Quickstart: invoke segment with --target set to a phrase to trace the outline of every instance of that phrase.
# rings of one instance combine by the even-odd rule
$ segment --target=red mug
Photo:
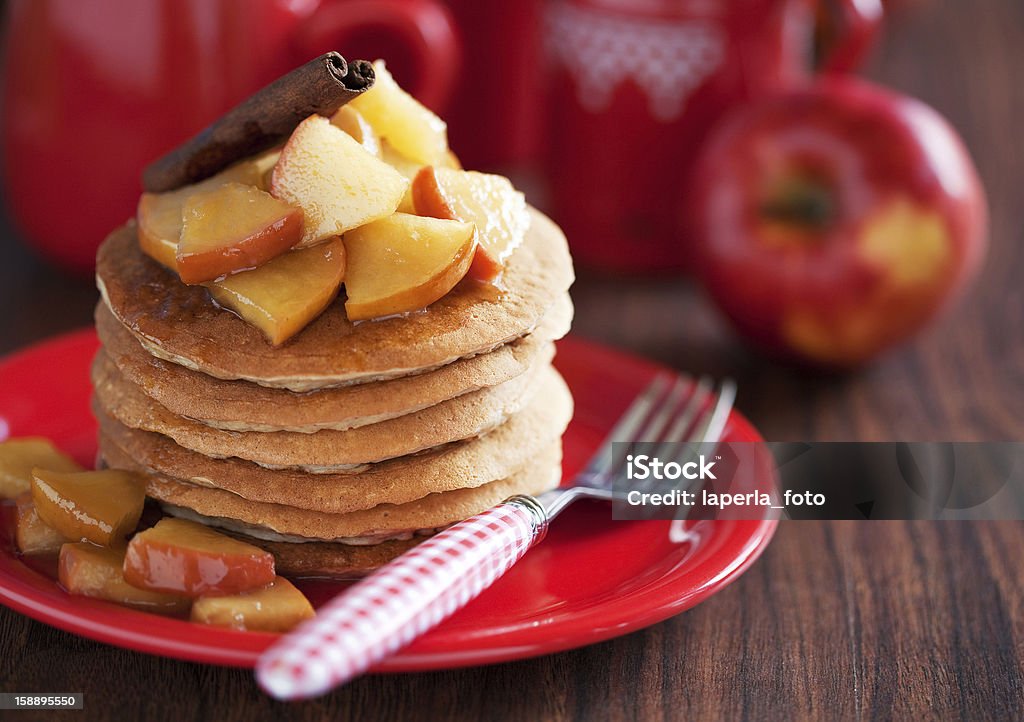
[[[684,228],[675,203],[706,132],[732,107],[770,90],[800,82],[809,76],[818,7],[813,0],[557,0],[548,4],[547,37],[554,68],[547,104],[549,111],[546,160],[551,189],[551,211],[568,235],[576,261],[582,266],[620,273],[656,273],[686,271],[690,266]],[[858,63],[880,19],[880,0],[840,0],[831,31],[831,42],[822,69],[847,70]]]
[[[459,66],[458,39],[448,10],[436,0],[36,0],[13,0],[8,7],[4,85],[4,187],[9,210],[28,240],[47,257],[75,271],[92,272],[96,248],[110,230],[135,213],[141,168],[270,80],[326,50],[337,49],[348,57],[387,57],[396,77],[429,105],[442,107],[452,90]]]

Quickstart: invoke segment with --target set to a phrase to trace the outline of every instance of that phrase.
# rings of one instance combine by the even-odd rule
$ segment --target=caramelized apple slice
[[[510,181],[502,176],[444,168],[426,167],[417,174],[412,187],[415,208],[420,215],[461,220],[474,223],[477,228],[479,245],[469,276],[486,281],[494,280],[502,271],[506,260],[522,242],[529,225],[529,218],[523,194],[515,190]]]
[[[380,141],[372,127],[361,114],[347,103],[340,107],[330,119],[331,123],[351,136],[373,155],[379,157],[381,153]]]
[[[146,480],[142,474],[120,470],[107,470],[91,472],[64,473],[33,468],[32,496],[37,512],[42,520],[70,540],[87,540],[103,546],[123,545],[126,536],[137,526],[144,505]]]
[[[140,247],[144,253],[162,265],[172,270],[176,270],[176,260],[177,242],[180,235],[181,223],[181,206],[179,201],[163,198],[163,194],[142,193],[137,210],[137,230]]]
[[[408,187],[408,181],[392,168],[371,154],[356,140],[321,116],[313,115],[302,122],[293,132],[283,150],[272,175],[271,192],[274,196],[302,208],[305,214],[305,228],[300,247],[306,247],[376,219],[388,216],[397,208]]]
[[[135,535],[129,543],[124,563],[124,576],[129,583],[140,588],[195,597],[209,595],[229,595],[257,589],[271,583],[275,577],[273,556],[264,550],[215,531],[200,523],[174,518],[164,518],[153,527]]]
[[[253,159],[242,161],[203,181],[164,193],[142,193],[137,210],[138,237],[141,249],[153,259],[172,270],[176,270],[176,254],[183,223],[183,203],[192,195],[217,188],[228,182],[236,182],[248,185],[259,186],[267,170],[267,159],[273,156],[266,154]]]
[[[60,549],[58,576],[60,584],[71,594],[97,598],[152,612],[178,615],[187,612],[191,603],[190,598],[139,589],[126,582],[122,574],[124,551],[96,546],[85,542],[64,544]]]
[[[302,239],[303,215],[301,209],[290,205],[253,186],[230,182],[217,188],[197,193],[189,197],[183,204],[184,220],[176,255],[179,276],[185,284],[196,284],[257,267],[288,250]]]
[[[393,78],[382,60],[374,62],[375,82],[371,88],[351,101],[349,105],[363,116],[381,138],[385,140],[397,151],[414,162],[422,164],[439,164],[448,150],[447,129],[445,122],[401,88]]]
[[[350,320],[361,320],[422,309],[448,293],[466,273],[472,260],[475,245],[473,224],[396,213],[389,217],[361,227],[344,236],[348,265],[346,273],[346,311]]]
[[[16,528],[15,539],[18,550],[24,554],[56,554],[67,539],[54,529],[43,522],[36,512],[32,497],[31,492],[25,492],[16,499]]]
[[[284,577],[277,577],[270,585],[253,591],[231,596],[201,597],[194,601],[190,618],[194,622],[243,630],[285,633],[290,631],[303,621],[316,616],[313,607],[303,594]]]
[[[14,498],[31,489],[32,469],[38,467],[60,472],[82,471],[81,467],[70,458],[61,452],[47,439],[40,437],[25,437],[8,440],[0,443],[0,498]]]
[[[300,331],[322,312],[335,298],[345,274],[346,264],[345,249],[340,239],[336,238],[328,242],[311,248],[285,253],[257,269],[233,275],[225,279],[207,284],[210,293],[219,304],[234,311],[246,321],[261,330],[272,344],[279,345]]]
[[[396,170],[410,182],[396,212],[415,214],[415,209],[411,183],[423,166],[410,160],[393,149],[386,141],[381,141],[381,159]]]
[[[410,181],[411,183],[424,166],[405,157],[385,141],[381,141],[381,158]],[[404,213],[416,214],[412,188],[410,184],[397,210]],[[456,169],[461,169],[458,158],[450,150],[443,156],[440,166]]]
[[[261,190],[270,192],[271,183],[273,171],[280,156],[282,148],[278,147],[267,151],[255,157],[250,162],[255,165],[254,172],[258,177],[259,181],[256,185]]]

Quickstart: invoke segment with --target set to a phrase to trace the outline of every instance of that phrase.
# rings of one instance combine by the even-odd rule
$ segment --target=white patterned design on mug
[[[550,7],[547,16],[546,40],[550,56],[566,68],[575,81],[578,100],[586,110],[597,114],[607,108],[616,89],[627,80],[631,80],[647,95],[649,111],[656,120],[667,123],[678,119],[690,94],[716,70],[724,56],[724,40],[721,30],[712,22],[697,20],[664,20],[631,18],[581,7],[565,2],[557,2]]]

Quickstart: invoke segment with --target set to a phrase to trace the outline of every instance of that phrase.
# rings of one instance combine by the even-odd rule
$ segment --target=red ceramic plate
[[[776,521],[703,521],[690,524],[662,521],[611,521],[609,505],[582,503],[572,507],[554,522],[547,539],[485,593],[450,619],[378,667],[377,671],[410,671],[501,662],[574,648],[621,635],[668,618],[693,606],[734,580],[757,558],[772,536]],[[276,638],[273,634],[224,630],[138,612],[101,601],[66,595],[49,576],[21,561],[13,549],[10,512],[0,517],[0,602],[38,620],[73,633],[126,648],[198,662],[251,667],[260,652]],[[85,464],[91,464],[95,451],[95,424],[89,412],[88,364],[98,344],[91,329],[33,346],[0,362],[0,436],[44,435]],[[565,478],[583,465],[622,411],[662,367],[592,343],[568,338],[560,343],[556,364],[574,393],[577,413],[565,437]],[[759,440],[756,431],[736,412],[727,425],[726,438],[732,441]],[[343,588],[339,582],[303,584],[315,604]]]

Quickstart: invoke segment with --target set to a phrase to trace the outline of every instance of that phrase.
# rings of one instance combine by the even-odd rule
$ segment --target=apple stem
[[[763,203],[760,209],[762,216],[785,223],[815,228],[825,227],[833,217],[835,212],[835,205],[832,193],[820,184],[801,181],[789,183],[787,188],[781,193]]]

